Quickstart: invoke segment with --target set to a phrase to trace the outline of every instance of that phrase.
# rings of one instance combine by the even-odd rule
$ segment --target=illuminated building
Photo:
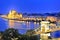
[[[19,17],[18,13],[14,10],[11,10],[8,15],[8,18],[15,19]]]
[[[22,14],[19,14],[19,17],[22,18],[23,17]]]
[[[49,21],[53,22],[57,21],[57,17],[49,16],[47,16],[46,20],[51,20]]]
[[[47,21],[42,21],[41,24],[41,31],[44,32],[42,31],[47,32],[49,29],[49,22]],[[44,29],[45,29],[45,30],[44,31]]]
[[[47,21],[42,21],[41,24],[41,32],[43,32],[39,35],[41,35],[41,39],[45,39],[48,40],[48,36],[50,36],[50,33],[46,33],[45,35],[45,32],[49,32],[49,22]]]

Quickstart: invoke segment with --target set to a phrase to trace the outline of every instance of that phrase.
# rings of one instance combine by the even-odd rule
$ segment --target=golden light
[[[57,17],[49,16],[45,19],[48,20],[50,20],[52,22],[57,21]]]
[[[12,28],[14,27],[14,20],[9,20],[9,27]]]

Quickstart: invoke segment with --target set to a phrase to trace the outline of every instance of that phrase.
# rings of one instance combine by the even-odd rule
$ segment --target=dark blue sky
[[[4,13],[2,14],[6,13],[10,12],[8,11],[13,9],[16,10],[18,12],[23,12],[21,13],[25,12],[29,13],[27,12],[32,13],[36,13],[34,12],[39,13],[52,12],[59,12],[60,10],[60,0],[0,0],[0,13]]]

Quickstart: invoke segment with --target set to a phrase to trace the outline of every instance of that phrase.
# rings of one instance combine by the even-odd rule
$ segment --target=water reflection
[[[11,28],[13,28],[18,29],[20,33],[24,33],[28,30],[38,28],[36,27],[40,27],[40,26],[39,22],[33,22],[23,21],[11,20],[5,20],[8,26],[6,27]]]
[[[8,21],[9,25],[9,28],[13,28],[14,26],[14,20],[10,20]]]

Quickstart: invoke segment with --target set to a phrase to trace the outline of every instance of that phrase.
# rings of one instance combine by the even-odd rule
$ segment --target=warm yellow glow
[[[19,17],[22,18],[22,14],[20,14]]]
[[[37,24],[35,21],[34,24]]]
[[[16,13],[15,12],[14,10],[13,10],[9,12],[8,17],[9,18],[14,18]]]
[[[56,27],[56,24],[51,23],[50,26],[52,27]]]
[[[8,17],[9,18],[13,19],[17,19],[22,18],[22,14],[19,15],[15,10],[13,10],[9,12]]]
[[[57,21],[57,18],[52,16],[48,16],[46,19],[46,20],[50,20],[51,22],[56,21]]]
[[[43,32],[47,32],[49,29],[49,22],[47,21],[42,21],[41,24],[41,31]]]
[[[14,27],[14,20],[9,20],[9,27],[12,28]]]

